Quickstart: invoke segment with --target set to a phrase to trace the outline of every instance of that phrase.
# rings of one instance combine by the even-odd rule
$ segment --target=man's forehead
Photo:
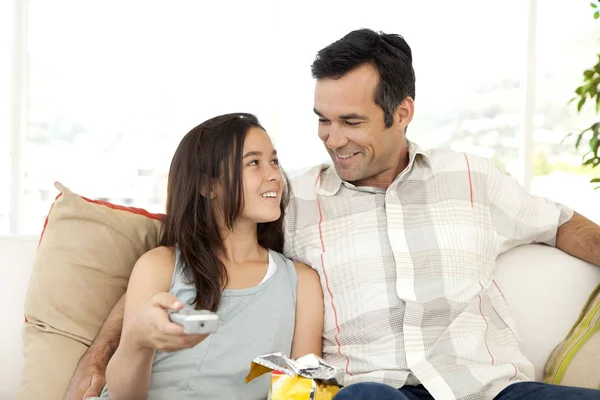
[[[364,106],[365,103],[373,103],[376,88],[378,81],[378,76],[373,77],[371,74],[352,71],[338,79],[327,78],[317,79],[315,86],[315,108],[320,111],[320,107],[329,106],[330,103],[344,103],[349,105],[353,103],[357,106]]]
[[[374,98],[374,91],[354,90],[341,91],[339,90],[328,90],[325,87],[325,90],[316,89],[313,108],[315,113],[320,116],[339,117],[343,115],[356,114],[365,114],[367,111],[377,107]]]

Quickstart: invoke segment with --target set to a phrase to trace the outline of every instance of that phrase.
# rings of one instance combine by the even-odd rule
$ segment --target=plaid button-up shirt
[[[496,169],[487,159],[443,149],[423,151],[409,141],[409,165],[386,190],[369,187],[357,187],[341,180],[332,166],[320,165],[291,179],[292,197],[286,216],[286,256],[312,266],[319,273],[325,301],[324,342],[324,359],[345,370],[347,384],[363,381],[376,381],[399,387],[405,384],[423,384],[436,399],[491,399],[510,383],[534,379],[533,367],[523,354],[507,304],[494,278],[494,267],[499,254],[517,245],[538,242],[554,245],[558,226],[570,219],[574,211],[551,201],[528,194],[515,180]]]

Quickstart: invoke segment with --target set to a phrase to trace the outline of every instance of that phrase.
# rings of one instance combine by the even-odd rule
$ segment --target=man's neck
[[[400,157],[400,161],[393,167],[382,171],[377,175],[350,183],[357,187],[373,187],[380,188],[386,191],[389,187],[396,179],[407,167],[409,163],[409,154],[407,150],[404,155]]]

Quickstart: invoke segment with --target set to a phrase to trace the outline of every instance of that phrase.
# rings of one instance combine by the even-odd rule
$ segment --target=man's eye
[[[349,126],[356,126],[360,124],[360,122],[345,121],[345,124]]]
[[[330,122],[328,120],[323,118],[319,118],[319,123],[326,123]]]
[[[272,159],[272,163],[275,165],[279,165],[279,161],[278,159],[274,159],[273,161]]]

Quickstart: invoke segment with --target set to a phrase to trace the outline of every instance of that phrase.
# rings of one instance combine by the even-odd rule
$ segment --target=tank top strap
[[[289,284],[291,292],[293,295],[294,301],[296,301],[297,289],[297,278],[296,269],[293,261],[289,259],[282,254],[276,251],[270,250],[271,255],[277,266],[277,270],[275,275],[280,275],[287,284]]]

